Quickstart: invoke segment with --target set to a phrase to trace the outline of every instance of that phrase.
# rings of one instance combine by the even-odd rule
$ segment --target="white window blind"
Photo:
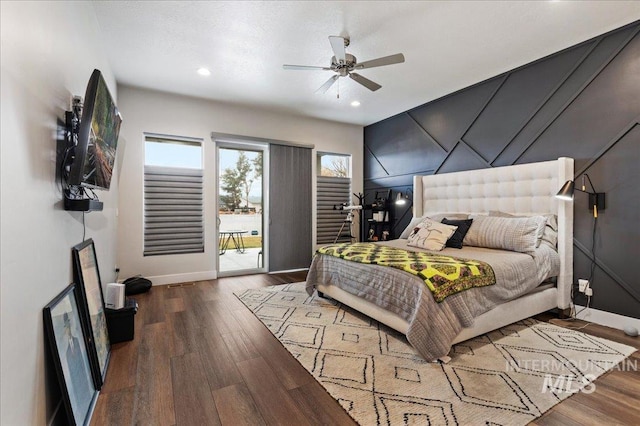
[[[169,138],[153,135],[145,136],[144,198],[144,256],[191,253],[204,252],[202,150],[201,141],[191,140],[184,138]]]
[[[351,186],[351,179],[347,177],[317,176],[317,244],[326,244],[333,243],[336,238],[347,216],[347,211],[343,210],[334,210],[332,206],[344,203],[350,204]],[[337,242],[349,242],[351,229],[347,222]]]
[[[173,168],[154,166],[145,166],[144,175],[144,202],[145,208],[144,221],[144,256],[204,252],[203,220],[203,171],[199,169]]]

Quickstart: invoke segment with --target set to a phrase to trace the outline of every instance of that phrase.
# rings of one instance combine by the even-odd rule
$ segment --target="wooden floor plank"
[[[601,386],[596,380],[595,384],[595,392],[590,394],[579,392],[572,397],[575,401],[584,405],[601,413],[607,413],[608,421],[619,422],[623,425],[631,419],[640,420],[640,409],[637,397],[633,401],[629,398],[625,398],[618,393],[607,390],[606,386]]]
[[[256,348],[251,338],[248,337],[243,330],[238,330],[238,331],[221,335],[230,352],[232,357],[236,362],[253,358],[260,356],[260,352]]]
[[[244,305],[235,305],[235,303],[241,303],[234,295],[232,300],[231,298],[224,300],[207,302],[207,306],[211,311],[215,325],[221,334],[225,334],[232,333],[236,331],[242,330],[242,326],[237,322],[233,315],[233,310],[244,308]]]
[[[529,426],[554,426],[558,425],[571,426],[582,426],[583,424],[572,419],[562,414],[557,411],[550,411],[541,417],[530,423]]]
[[[572,397],[553,407],[551,412],[556,412],[568,418],[572,421],[586,426],[590,425],[599,426],[605,425],[610,426],[625,426],[636,424],[635,422],[622,423],[611,418],[610,413],[600,411],[587,405],[582,404]]]
[[[165,313],[164,306],[164,295],[167,290],[167,286],[155,286],[148,292],[134,296],[138,300],[139,308],[138,312],[136,315],[136,319],[145,325],[150,324],[163,322]]]
[[[165,312],[170,313],[181,312],[186,310],[184,301],[182,297],[174,297],[172,298],[164,298],[164,304]]]
[[[598,387],[602,387],[615,392],[616,397],[640,398],[640,380],[636,376],[634,371],[613,371],[604,377],[598,380]]]
[[[138,357],[138,340],[134,337],[134,342],[128,342],[118,343],[111,346],[111,350],[109,372],[106,376],[101,391],[103,393],[108,393],[135,386]]]
[[[132,424],[132,418],[134,399],[134,387],[132,387],[111,392],[107,394],[101,394],[97,402],[91,424],[95,426],[100,424],[109,425],[125,425]]]
[[[251,337],[254,345],[262,356],[267,362],[271,368],[278,376],[283,385],[287,389],[293,389],[315,380],[287,350],[263,324],[248,310],[233,311],[234,316],[239,324],[242,324],[247,332]]]
[[[183,311],[167,315],[167,322],[173,347],[172,350],[172,355],[176,356],[192,352],[197,352],[199,345],[199,337],[200,327],[196,325],[197,323],[193,321],[192,315],[187,312]]]
[[[171,358],[171,374],[173,386],[173,395],[175,410],[176,425],[209,425],[213,426],[221,424],[218,414],[212,400],[211,390],[206,379],[202,362],[198,353],[188,353]]]
[[[200,328],[197,336],[198,346],[198,352],[200,353],[206,377],[212,390],[215,390],[227,387],[231,385],[238,384],[243,382],[242,378],[231,353],[220,333],[219,330],[211,328]]]
[[[140,307],[135,319],[135,340],[113,345],[109,370],[92,419],[92,425],[151,424],[155,425],[192,424],[254,425],[271,424],[355,424],[339,404],[312,377],[253,314],[232,294],[247,289],[304,281],[306,271],[282,274],[262,274],[188,283],[181,287],[155,286],[150,292],[134,296]],[[640,413],[637,402],[640,391],[640,372],[614,370],[597,379],[595,393],[575,395],[553,407],[531,425],[590,425],[640,424]],[[625,336],[621,331],[590,323],[582,332],[639,348],[640,339]],[[581,321],[561,321],[551,314],[544,314],[536,318],[570,327],[581,327],[587,323]],[[640,367],[640,353],[636,352],[629,358]]]
[[[222,424],[238,426],[258,426],[266,424],[254,402],[248,389],[244,383],[226,387],[213,391],[213,396]]]
[[[292,389],[288,391],[291,396],[301,408],[302,411],[307,414],[307,419],[311,424],[320,425],[324,425],[328,424],[345,426],[358,424],[339,406],[336,406],[335,401],[325,390],[317,386],[313,383],[308,383],[300,387]]]
[[[296,402],[287,392],[282,385],[277,376],[271,369],[264,359],[260,357],[251,359],[238,363],[238,367],[240,371],[252,397],[262,416],[268,424],[279,425],[307,425],[309,423],[305,414],[301,412]]]
[[[170,336],[167,332],[166,324],[162,323],[147,324],[143,329],[139,348],[138,363],[134,399],[133,416],[135,424],[175,425],[175,417],[173,399],[172,380],[170,368],[170,353],[171,347]]]

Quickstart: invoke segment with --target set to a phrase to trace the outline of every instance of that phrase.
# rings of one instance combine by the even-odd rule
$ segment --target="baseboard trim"
[[[580,312],[576,317],[579,319],[618,329],[622,330],[626,326],[631,326],[640,329],[640,320],[632,317],[625,316],[596,309],[590,308],[581,312],[584,307],[585,306],[575,305],[576,312]]]
[[[145,277],[151,280],[153,286],[160,285],[174,284],[181,283],[189,282],[210,280],[217,279],[217,271],[201,271],[203,272],[198,272],[178,274],[155,276]]]

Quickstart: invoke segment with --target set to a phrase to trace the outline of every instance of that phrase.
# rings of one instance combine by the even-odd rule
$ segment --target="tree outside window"
[[[320,176],[339,177],[350,177],[350,157],[345,155],[325,154],[318,154],[319,161],[318,168]]]
[[[249,199],[253,183],[262,177],[262,152],[249,151],[249,155],[254,158],[247,157],[247,152],[240,150],[238,153],[238,158],[233,168],[229,167],[224,170],[220,177],[221,185],[220,204],[220,208],[232,211],[238,209],[248,209],[250,205]]]

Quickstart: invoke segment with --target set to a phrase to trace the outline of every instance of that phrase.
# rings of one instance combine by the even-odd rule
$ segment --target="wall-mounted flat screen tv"
[[[75,148],[74,159],[69,171],[68,185],[80,185],[97,189],[109,189],[116,157],[116,150],[119,132],[122,119],[100,71],[96,69],[92,74],[86,90],[78,133],[77,144]]]

